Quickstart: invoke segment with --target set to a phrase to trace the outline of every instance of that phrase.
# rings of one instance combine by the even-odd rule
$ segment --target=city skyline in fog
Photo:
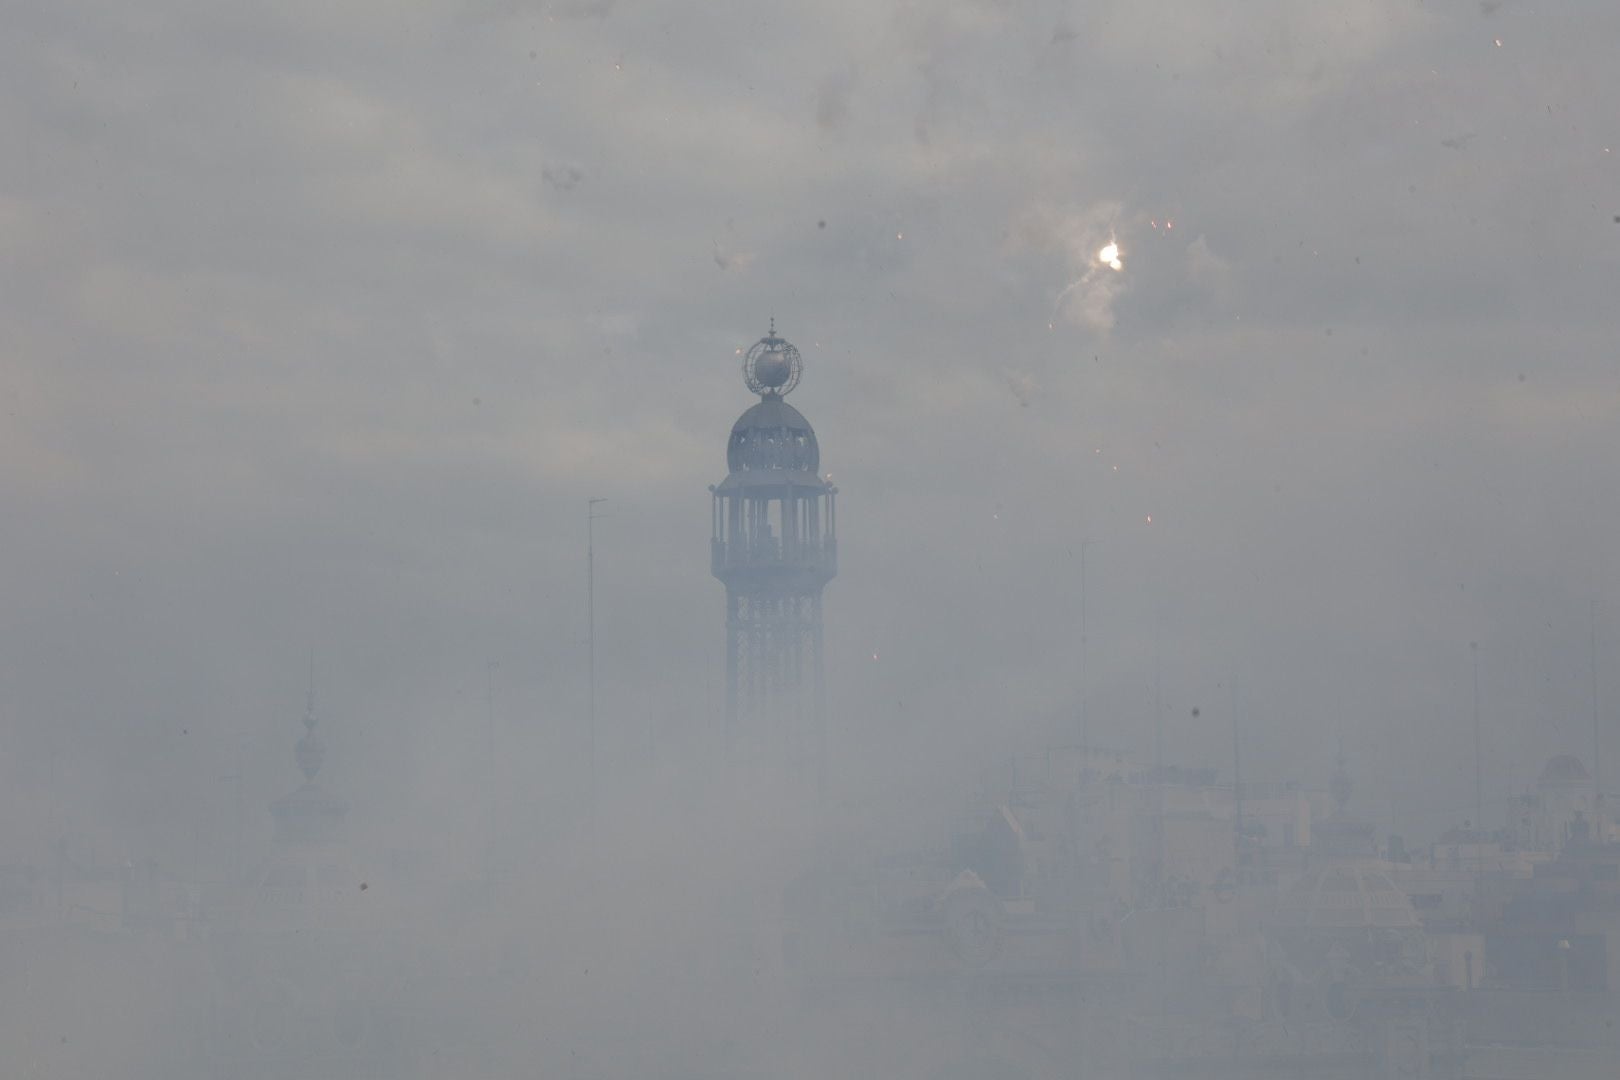
[[[750,402],[737,356],[775,320],[806,364],[796,394],[840,491],[840,574],[825,595],[833,778],[845,794],[950,792],[1006,756],[1075,737],[1080,700],[1080,543],[1086,541],[1088,737],[1151,759],[1159,699],[1172,763],[1230,770],[1232,715],[1240,717],[1247,777],[1324,785],[1342,739],[1361,811],[1419,840],[1473,815],[1471,641],[1479,644],[1485,785],[1494,800],[1527,786],[1553,753],[1592,757],[1594,602],[1606,775],[1620,768],[1615,487],[1620,471],[1615,370],[1615,79],[1604,48],[1620,16],[1595,3],[1552,21],[1472,3],[1268,9],[1264,27],[1171,5],[958,2],[929,6],[635,5],[607,2],[421,4],[404,13],[295,4],[247,14],[188,4],[18,12],[4,44],[0,131],[18,151],[0,166],[0,325],[6,610],[0,656],[10,826],[0,839],[26,854],[65,830],[118,850],[221,865],[232,837],[236,763],[253,835],[268,836],[267,801],[288,789],[312,649],[329,778],[369,836],[452,835],[483,826],[472,794],[491,786],[530,816],[576,804],[585,725],[585,500],[610,499],[596,533],[600,744],[606,784],[631,782],[649,738],[673,761],[719,726],[724,601],[707,563],[708,487],[725,477],[725,432]]]

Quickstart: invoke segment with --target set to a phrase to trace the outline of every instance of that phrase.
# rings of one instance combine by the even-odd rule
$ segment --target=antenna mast
[[[1598,809],[1602,809],[1603,797],[1601,766],[1601,722],[1597,658],[1597,602],[1595,598],[1590,601],[1590,648],[1593,738],[1593,762],[1592,773],[1595,799]],[[1599,824],[1600,834],[1603,827]]]
[[[588,777],[591,820],[594,828],[597,793],[596,761],[597,721],[597,688],[595,664],[594,541],[594,521],[603,516],[596,513],[595,506],[608,500],[599,496],[587,499],[587,554],[588,648]]]

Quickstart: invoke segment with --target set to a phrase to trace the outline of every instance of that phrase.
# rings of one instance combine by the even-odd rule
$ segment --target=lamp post
[[[486,735],[488,802],[487,833],[485,838],[486,854],[486,872],[493,877],[497,861],[497,835],[499,830],[498,773],[496,748],[495,675],[500,665],[497,661],[486,661]]]
[[[1603,839],[1603,828],[1601,812],[1604,807],[1601,765],[1601,727],[1597,656],[1597,601],[1594,597],[1590,603],[1590,661],[1593,738],[1593,760],[1592,773],[1594,793],[1594,807],[1599,833],[1599,840]]]
[[[596,513],[596,507],[607,500],[598,496],[587,499],[587,579],[588,625],[587,644],[588,648],[587,667],[588,689],[588,775],[591,818],[594,826],[597,793],[596,758],[597,719],[595,655],[594,553],[594,521],[605,515]]]
[[[1084,756],[1088,746],[1088,699],[1089,687],[1087,675],[1088,661],[1087,604],[1087,572],[1086,553],[1088,548],[1097,544],[1096,540],[1082,538],[1079,544],[1080,552],[1080,651],[1079,660],[1080,696],[1078,713],[1080,746],[1082,753],[1082,768],[1085,768]]]
[[[1475,846],[1478,868],[1483,868],[1483,851],[1481,841],[1484,831],[1482,781],[1482,748],[1480,718],[1478,641],[1472,641],[1470,645],[1472,660],[1473,702],[1473,727],[1475,770]]]

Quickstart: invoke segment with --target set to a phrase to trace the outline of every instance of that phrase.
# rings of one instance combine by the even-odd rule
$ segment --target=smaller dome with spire
[[[348,811],[347,801],[323,790],[315,781],[325,757],[325,747],[316,732],[317,723],[312,685],[302,722],[305,729],[295,746],[293,759],[305,779],[299,788],[272,803],[271,811],[276,823],[276,839],[285,842],[328,842],[335,836]]]

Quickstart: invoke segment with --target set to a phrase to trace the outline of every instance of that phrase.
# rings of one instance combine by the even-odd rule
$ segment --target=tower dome
[[[781,472],[817,474],[819,467],[819,448],[814,430],[803,414],[772,393],[745,411],[732,428],[727,449],[727,463],[732,474]]]
[[[1425,986],[1432,977],[1425,934],[1419,917],[1408,898],[1385,873],[1369,865],[1336,864],[1310,871],[1280,898],[1268,930],[1280,948],[1277,965],[1279,1004],[1283,1010],[1320,1008],[1336,1018],[1347,1018],[1355,1009],[1354,999],[1346,996],[1346,986]]]
[[[1366,865],[1334,864],[1311,871],[1302,878],[1279,900],[1275,919],[1280,926],[1324,930],[1377,928],[1416,929],[1421,923],[1408,898],[1383,871]]]
[[[742,367],[747,388],[760,396],[760,401],[745,411],[733,426],[727,447],[728,485],[792,482],[819,485],[819,448],[815,432],[804,416],[782,398],[796,386],[802,372],[802,358],[797,348],[776,334],[773,319],[768,333],[747,350]]]

